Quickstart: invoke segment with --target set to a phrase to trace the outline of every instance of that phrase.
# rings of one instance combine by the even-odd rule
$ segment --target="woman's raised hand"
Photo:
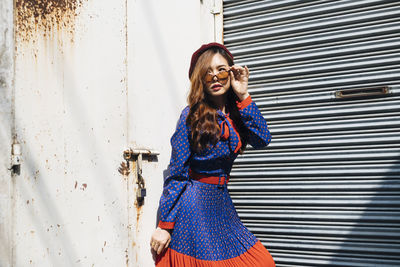
[[[238,65],[234,65],[230,67],[231,73],[230,71],[231,85],[234,91],[238,97],[241,101],[245,99],[249,96],[248,89],[249,69],[246,67],[248,66],[242,67]]]
[[[171,236],[168,230],[163,229],[159,227],[157,227],[153,233],[151,238],[150,245],[153,250],[158,254],[159,254],[165,249],[168,247],[171,240]]]

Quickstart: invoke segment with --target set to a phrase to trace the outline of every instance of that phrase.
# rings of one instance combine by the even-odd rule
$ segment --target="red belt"
[[[212,176],[205,174],[201,174],[193,172],[190,168],[189,171],[189,177],[193,179],[204,183],[222,185],[229,182],[229,175],[225,176]]]

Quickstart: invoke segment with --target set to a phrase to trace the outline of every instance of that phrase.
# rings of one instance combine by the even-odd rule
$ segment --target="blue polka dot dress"
[[[227,114],[218,111],[218,120],[221,130],[220,139],[215,146],[198,153],[192,151],[189,143],[190,131],[186,121],[189,111],[189,106],[182,111],[176,130],[171,139],[172,151],[169,169],[169,174],[165,180],[163,192],[160,201],[160,221],[158,226],[164,229],[172,229],[170,246],[156,257],[156,267],[169,266],[194,266],[259,267],[275,266],[273,259],[267,250],[261,243],[241,222],[230,197],[226,183],[234,161],[242,144],[235,126]],[[272,139],[265,120],[250,96],[237,104],[243,122],[249,131],[249,144],[255,148],[265,147]],[[225,181],[216,184],[203,182],[193,177],[193,173],[197,175],[218,177],[218,181]]]

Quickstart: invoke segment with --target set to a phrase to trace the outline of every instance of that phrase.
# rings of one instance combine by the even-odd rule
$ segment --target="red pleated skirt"
[[[262,244],[259,240],[254,246],[244,253],[236,257],[229,259],[218,261],[209,261],[196,259],[196,258],[179,253],[170,248],[168,248],[161,254],[157,256],[156,267],[275,267],[275,263],[272,257],[266,248]]]

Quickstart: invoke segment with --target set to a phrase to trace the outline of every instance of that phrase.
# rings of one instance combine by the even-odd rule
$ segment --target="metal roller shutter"
[[[268,148],[261,150],[250,149],[236,160],[229,185],[231,195],[238,212],[246,226],[261,240],[271,253],[279,266],[400,266],[400,46],[400,1],[297,1],[293,0],[271,1],[242,1],[224,0],[224,44],[234,53],[237,64],[249,66],[251,73],[249,90],[269,124],[273,139]]]

